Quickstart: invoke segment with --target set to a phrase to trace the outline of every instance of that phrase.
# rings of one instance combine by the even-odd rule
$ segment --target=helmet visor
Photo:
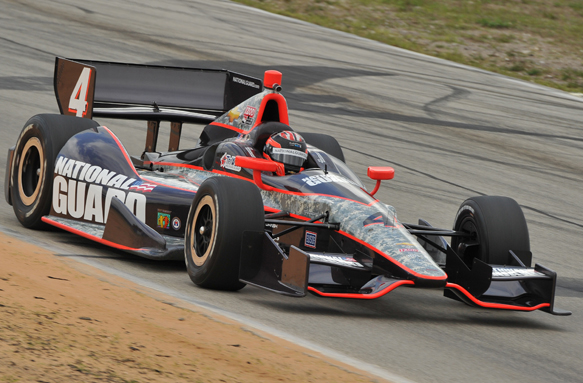
[[[279,148],[273,148],[269,156],[275,161],[280,162],[286,165],[289,165],[297,167],[301,167],[306,160],[308,155],[304,152],[297,150],[293,149]]]

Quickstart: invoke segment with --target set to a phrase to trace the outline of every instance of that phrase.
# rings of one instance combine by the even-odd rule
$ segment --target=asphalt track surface
[[[526,313],[475,309],[444,297],[440,291],[401,288],[375,301],[321,299],[313,296],[300,299],[285,298],[249,286],[236,294],[203,290],[192,285],[182,263],[157,263],[119,253],[63,232],[30,232],[20,226],[7,203],[0,202],[0,224],[2,230],[123,275],[187,300],[199,302],[260,326],[268,326],[289,336],[336,352],[397,381],[440,382],[579,382],[583,380],[583,299],[582,233],[583,229],[583,100],[565,93],[397,49],[385,45],[221,1],[90,1],[0,1],[0,153],[7,153],[27,119],[37,113],[58,112],[52,89],[54,56],[112,61],[203,67],[221,67],[260,77],[266,68],[283,71],[283,89],[290,108],[291,124],[296,130],[334,134],[342,145],[349,166],[365,179],[367,165],[386,165],[396,168],[396,179],[384,183],[377,197],[396,207],[401,221],[415,223],[421,216],[436,226],[450,228],[458,207],[465,198],[477,195],[504,195],[516,199],[522,206],[529,225],[534,261],[559,272],[556,306],[574,311],[571,317],[556,317],[542,312]],[[131,154],[140,154],[143,149],[146,123],[101,120],[119,136]],[[185,128],[182,148],[193,145],[202,127]],[[0,155],[0,180],[4,180],[5,154]],[[165,145],[169,127],[164,125],[159,145]]]

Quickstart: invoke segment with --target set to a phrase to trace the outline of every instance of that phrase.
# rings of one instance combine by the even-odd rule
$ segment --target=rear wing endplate
[[[97,61],[64,59],[57,57],[55,62],[54,85],[55,94],[61,114],[71,115],[88,118],[99,117],[156,121],[207,123],[264,89],[260,79],[221,69],[203,69],[131,64]]]

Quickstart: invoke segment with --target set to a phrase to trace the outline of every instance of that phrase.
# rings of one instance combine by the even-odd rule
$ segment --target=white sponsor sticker
[[[310,186],[315,186],[322,183],[348,183],[356,185],[354,182],[343,177],[330,173],[324,175],[318,175],[302,178],[303,182]]]
[[[306,231],[305,234],[305,238],[304,245],[307,247],[314,248],[314,250],[317,246],[316,247],[317,239],[317,233],[309,231]]]
[[[129,191],[131,185],[136,182],[136,178],[132,178],[98,166],[60,156],[55,163],[52,206],[55,213],[69,216],[73,218],[99,223],[106,223],[112,198],[117,197],[139,219],[144,223],[146,219],[146,195]],[[104,187],[108,188],[104,194]]]
[[[241,167],[235,165],[235,156],[224,153],[220,160],[220,165],[222,168],[238,172],[241,170]]]
[[[273,154],[280,154],[293,156],[303,158],[301,159],[306,160],[308,155],[304,152],[298,150],[282,148],[273,148],[272,151]]]
[[[309,253],[311,263],[312,262],[319,262],[323,263],[354,268],[364,268],[364,266],[352,257],[346,256],[347,257],[341,256],[333,256],[321,254]]]
[[[114,172],[96,165],[93,165],[61,156],[56,160],[54,173],[64,177],[90,183],[94,183],[125,190],[128,190],[132,184],[136,181],[136,178],[130,178],[125,175]]]
[[[239,78],[240,77],[233,77],[233,82],[258,89],[259,89],[259,85],[252,81],[247,80]]]
[[[545,274],[538,272],[533,269],[511,268],[507,268],[501,267],[499,268],[495,267],[492,271],[492,275],[494,278],[499,277],[497,278],[506,277],[545,277]]]
[[[137,218],[143,222],[146,220],[146,196],[140,193],[128,192],[110,187],[103,198],[103,186],[95,184],[90,184],[72,179],[67,179],[62,176],[58,175],[54,177],[53,186],[53,210],[58,214],[68,215],[73,218],[86,220],[98,223],[106,223],[112,199],[115,197],[125,204],[128,208]]]

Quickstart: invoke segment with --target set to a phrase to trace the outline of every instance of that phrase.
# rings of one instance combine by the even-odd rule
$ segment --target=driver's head
[[[301,169],[308,156],[307,146],[305,141],[301,135],[292,131],[284,131],[273,134],[267,141],[264,148],[264,156],[269,158],[284,165],[286,173],[293,172],[299,172]]]

